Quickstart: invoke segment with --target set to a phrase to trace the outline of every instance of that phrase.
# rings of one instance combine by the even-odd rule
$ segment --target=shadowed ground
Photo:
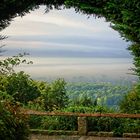
[[[30,135],[30,140],[140,140],[140,138],[123,138],[109,137],[101,137],[87,136],[62,136],[64,135],[60,136],[49,136],[37,134],[34,134]]]

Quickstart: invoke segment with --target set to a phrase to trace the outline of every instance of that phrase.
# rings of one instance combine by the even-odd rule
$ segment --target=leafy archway
[[[39,5],[46,5],[46,12],[54,8],[58,9],[63,8],[67,8],[74,7],[76,12],[80,12],[84,14],[96,16],[101,17],[105,17],[108,22],[109,20],[112,24],[111,27],[119,32],[122,37],[127,41],[131,41],[132,42],[128,49],[131,51],[134,56],[134,61],[135,69],[133,69],[136,75],[140,78],[140,25],[140,4],[139,0],[132,0],[134,1],[126,0],[29,0],[31,1],[25,0],[1,0],[0,5],[0,30],[1,30],[8,26],[13,18],[17,16],[23,16],[31,10],[33,10],[39,7]]]

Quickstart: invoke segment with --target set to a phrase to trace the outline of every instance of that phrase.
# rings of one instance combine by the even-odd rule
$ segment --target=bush
[[[131,92],[127,94],[121,102],[120,104],[120,108],[122,112],[127,113],[137,114],[140,113],[140,83],[138,84],[133,88]]]
[[[124,124],[123,122],[124,128],[124,132],[129,133],[140,133],[140,119],[131,119],[127,118],[129,119],[125,119]]]
[[[14,73],[8,76],[7,79],[7,83],[9,84],[5,85],[5,89],[8,94],[14,97],[15,100],[20,102],[27,105],[28,101],[32,101],[40,96],[40,90],[39,92],[38,88],[34,82],[30,77],[30,76],[24,73],[24,72],[20,72],[18,73]]]
[[[22,114],[20,114],[19,108],[19,104],[15,103],[10,102],[12,101],[7,101],[1,100],[0,105],[0,139],[3,140],[27,140],[28,138],[29,130],[28,125],[28,121],[26,120],[28,120],[27,116],[26,116]]]
[[[42,116],[32,115],[29,117],[29,123],[30,129],[38,129],[42,128],[42,121],[43,117]]]

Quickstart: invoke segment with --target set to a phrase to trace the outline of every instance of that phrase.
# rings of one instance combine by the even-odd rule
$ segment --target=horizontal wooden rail
[[[32,110],[25,110],[23,109],[21,110],[22,114],[31,115],[46,116],[69,116],[84,117],[105,117],[120,118],[140,118],[140,114],[131,114],[115,113],[80,113],[64,112],[44,112]]]

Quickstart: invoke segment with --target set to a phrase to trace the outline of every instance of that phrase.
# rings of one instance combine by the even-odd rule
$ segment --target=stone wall
[[[60,131],[52,130],[31,130],[31,134],[29,138],[31,140],[140,140],[140,134],[132,133],[125,133],[123,134],[123,138],[116,138],[112,136],[114,136],[113,132],[88,132],[87,129],[87,118],[83,116],[84,117],[78,117],[78,131],[68,131],[58,130]]]

